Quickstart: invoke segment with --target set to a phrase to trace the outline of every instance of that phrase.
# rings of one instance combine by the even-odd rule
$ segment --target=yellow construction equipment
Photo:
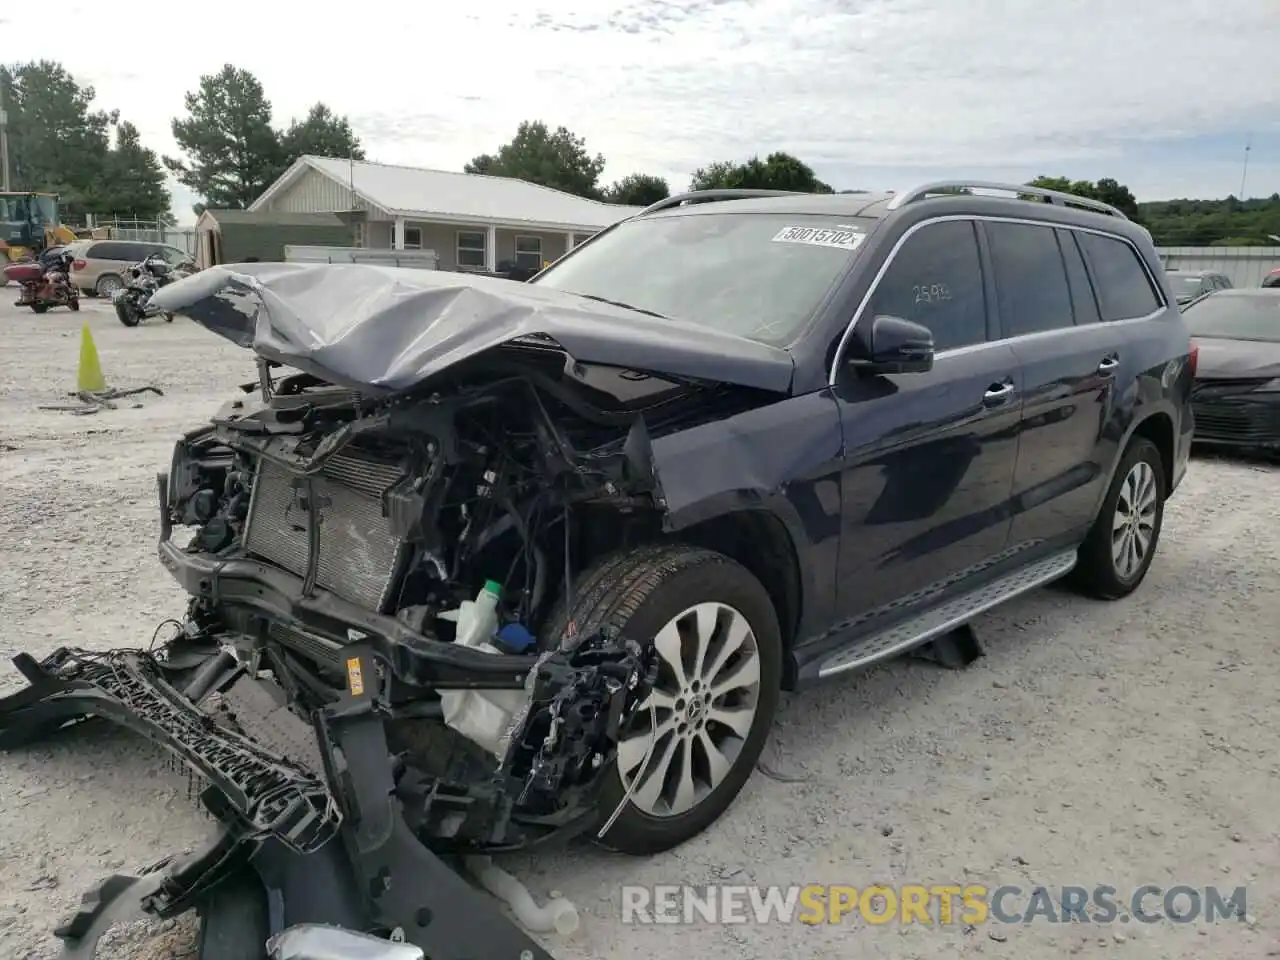
[[[77,238],[75,231],[60,223],[59,210],[59,195],[51,193],[20,192],[0,192],[0,260],[11,262],[32,258],[45,248],[74,242]]]

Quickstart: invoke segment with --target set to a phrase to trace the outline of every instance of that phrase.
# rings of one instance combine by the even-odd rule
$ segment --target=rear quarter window
[[[1093,277],[1101,316],[1105,322],[1144,317],[1159,309],[1161,302],[1135,249],[1123,240],[1098,234],[1079,232],[1078,238]]]

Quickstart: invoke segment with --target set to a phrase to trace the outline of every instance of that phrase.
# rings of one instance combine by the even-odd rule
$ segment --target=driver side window
[[[892,315],[921,324],[931,330],[938,351],[984,342],[987,338],[986,306],[982,272],[974,224],[970,221],[947,221],[924,226],[912,235],[899,250],[876,289],[860,322],[867,323],[877,315]]]

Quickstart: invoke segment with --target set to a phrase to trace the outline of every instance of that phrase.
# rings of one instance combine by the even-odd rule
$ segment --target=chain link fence
[[[94,218],[92,222],[83,225],[86,229],[105,230],[110,239],[157,243],[175,247],[194,257],[197,253],[197,239],[194,227],[180,227],[168,226],[156,220],[121,219],[116,218]]]

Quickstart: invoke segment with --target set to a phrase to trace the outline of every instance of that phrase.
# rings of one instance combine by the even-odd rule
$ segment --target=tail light
[[[87,261],[83,259],[74,259],[72,266],[74,270],[83,270],[87,265]]]
[[[1199,347],[1193,340],[1189,344],[1188,365],[1193,379],[1197,371]]]

